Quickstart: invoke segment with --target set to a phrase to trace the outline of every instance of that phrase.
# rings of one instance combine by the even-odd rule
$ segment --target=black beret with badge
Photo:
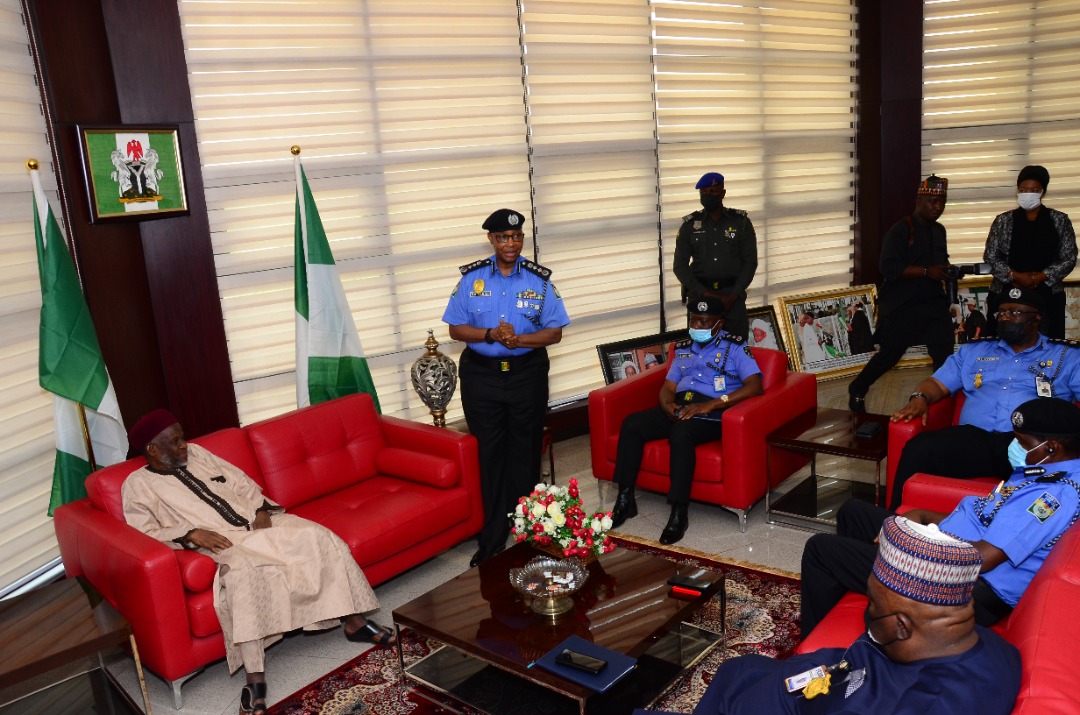
[[[500,233],[513,230],[522,230],[525,222],[525,217],[520,213],[511,209],[504,209],[495,210],[482,224],[482,228],[489,233]]]
[[[1000,304],[1015,303],[1029,306],[1038,310],[1040,314],[1045,314],[1045,304],[1043,299],[1036,291],[1028,289],[1023,289],[1017,286],[1013,286],[1002,291]]]
[[[1080,436],[1080,408],[1071,401],[1049,397],[1044,397],[1027,401],[1016,408],[1011,415],[1011,422],[1016,432],[1048,438],[1066,438]]]
[[[697,299],[689,300],[687,304],[688,313],[717,316],[725,316],[725,311],[723,303],[720,299],[711,297],[702,297]]]

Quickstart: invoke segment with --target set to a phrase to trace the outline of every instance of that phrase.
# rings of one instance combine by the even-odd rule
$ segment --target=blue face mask
[[[691,328],[689,331],[689,335],[692,340],[698,343],[704,343],[710,341],[713,337],[711,329],[695,329]]]
[[[1025,450],[1020,444],[1018,440],[1014,438],[1008,448],[1008,458],[1011,465],[1015,468],[1027,466],[1026,459],[1028,454],[1046,443],[1045,441],[1034,447],[1030,450]],[[1037,464],[1040,464],[1048,458],[1047,456]]]

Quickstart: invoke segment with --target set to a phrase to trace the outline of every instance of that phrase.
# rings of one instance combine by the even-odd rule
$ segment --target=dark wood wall
[[[175,413],[191,436],[238,424],[238,420],[213,259],[178,11],[174,0],[23,0],[40,75],[59,185],[61,206],[89,305],[123,413],[129,425],[152,408],[167,407]],[[880,238],[891,224],[911,210],[920,173],[922,0],[861,0],[859,43],[858,215],[854,256],[855,284],[877,281]],[[77,124],[179,124],[190,216],[153,220],[91,224],[78,146]]]
[[[177,4],[169,0],[24,0],[32,44],[38,65],[57,174],[63,215],[84,285],[85,294],[127,425],[158,406],[171,409],[192,436],[238,424],[237,413],[216,280]],[[172,218],[91,224],[79,149],[78,125],[178,124],[190,215]]]

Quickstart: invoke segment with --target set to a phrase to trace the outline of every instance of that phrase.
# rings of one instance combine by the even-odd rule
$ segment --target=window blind
[[[18,0],[0,0],[0,138],[9,160],[0,163],[0,315],[4,329],[0,334],[0,401],[5,406],[0,415],[0,554],[0,594],[59,555],[51,519],[47,516],[55,450],[51,395],[38,386],[38,332],[41,296],[33,229],[33,194],[24,161],[30,157],[40,160],[40,178],[52,205],[57,207],[53,169],[27,35]]]
[[[695,183],[702,174],[714,170],[725,175],[726,206],[747,210],[757,233],[759,263],[748,304],[769,303],[778,293],[851,284],[855,170],[856,46],[856,5],[848,0],[813,2],[782,0],[763,6],[729,2],[653,0],[660,181],[667,317],[670,328],[684,326],[679,284],[671,271],[675,239],[682,217],[700,208]]]
[[[994,0],[953,0],[925,2],[923,62],[923,170],[950,178],[949,203],[941,222],[948,228],[950,256],[955,264],[981,261],[989,228],[996,214],[1015,208],[1016,174],[1027,163],[1047,166],[1052,178],[1046,197],[1046,205],[1074,214],[1080,210],[1080,84],[1076,79],[1074,68],[1080,60],[1080,49],[1075,40],[1076,27],[1080,24],[1080,2],[1072,0],[1049,2]]]

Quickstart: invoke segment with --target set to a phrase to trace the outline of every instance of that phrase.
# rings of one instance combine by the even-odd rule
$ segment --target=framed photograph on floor
[[[80,146],[92,223],[101,221],[163,218],[189,214],[177,125],[151,126],[78,126]]]
[[[773,349],[788,353],[789,368],[794,369],[792,358],[790,353],[785,346],[783,335],[774,307],[770,305],[756,308],[748,309],[747,313],[750,326],[749,333],[748,345],[752,347],[760,347]]]
[[[1066,280],[1064,283],[1064,290],[1066,295],[1065,318],[1065,338],[1072,340],[1080,340],[1080,280]]]
[[[980,276],[960,280],[957,289],[958,302],[949,307],[955,335],[955,343],[957,347],[972,340],[986,336],[987,324],[987,299],[992,278],[988,276]],[[1080,281],[1076,285],[1080,290]]]
[[[794,369],[830,378],[854,375],[868,362],[875,350],[872,336],[877,326],[877,294],[875,285],[863,285],[848,288],[782,296],[777,301],[777,307],[790,358]]]
[[[610,343],[598,345],[597,349],[606,385],[652,369],[665,369],[670,345],[688,338],[688,330],[682,329]]]

